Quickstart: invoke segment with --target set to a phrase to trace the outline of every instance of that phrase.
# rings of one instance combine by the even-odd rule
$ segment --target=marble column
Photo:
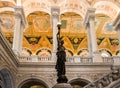
[[[96,32],[95,27],[95,9],[93,8],[89,8],[86,13],[84,21],[85,28],[87,29],[88,45],[89,52],[89,56],[92,57],[93,57],[93,62],[102,62],[101,56],[99,52],[98,53],[97,44]]]
[[[88,39],[88,43],[89,55],[92,56],[93,56],[93,53],[97,51],[97,47],[96,34],[94,23],[95,23],[95,9],[91,8],[89,9],[88,9],[84,20],[84,24],[87,30],[88,35],[87,33]]]
[[[17,2],[16,0],[17,6],[21,6],[21,0],[17,0]]]
[[[87,36],[88,44],[89,56],[92,56],[92,47],[91,49],[92,45],[91,47],[92,44],[91,39],[90,35],[91,37],[89,27],[89,23],[87,24],[88,26],[86,26],[87,32]]]
[[[51,19],[53,32],[53,48],[52,55],[52,59],[55,59],[56,61],[56,58],[57,46],[58,48],[57,43],[57,35],[58,31],[57,24],[58,23],[60,18],[59,19],[60,15],[60,7],[51,7]]]
[[[120,45],[120,11],[117,16],[114,20],[112,26],[113,24],[114,28],[117,32],[119,43],[119,47]],[[120,67],[120,59],[118,58],[114,58],[114,65],[119,65]],[[120,48],[119,49],[120,51]]]
[[[18,6],[14,8],[15,12],[15,21],[14,34],[13,43],[13,47],[12,48],[15,53],[15,54],[20,55],[22,51],[22,42],[23,34],[23,30],[25,27],[26,23],[25,16],[23,10],[24,9],[20,6]]]

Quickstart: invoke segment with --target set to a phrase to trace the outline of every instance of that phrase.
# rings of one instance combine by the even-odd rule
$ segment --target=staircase
[[[83,88],[120,88],[120,66],[112,66],[111,68],[111,72],[108,74],[95,81],[91,83],[90,83]]]

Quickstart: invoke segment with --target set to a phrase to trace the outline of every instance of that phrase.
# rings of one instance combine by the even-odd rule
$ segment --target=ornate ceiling
[[[61,32],[62,38],[65,42],[64,47],[65,45],[66,49],[67,55],[86,55],[88,51],[87,38],[87,34],[86,30],[83,25],[83,22],[84,18],[87,8],[96,8],[95,25],[95,29],[97,37],[97,39],[98,49],[102,51],[107,51],[107,53],[114,55],[120,50],[118,44],[119,46],[119,44],[116,31],[115,31],[113,26],[111,25],[116,16],[119,11],[120,7],[120,1],[118,0],[69,0],[1,0],[0,3],[0,18],[3,22],[1,26],[1,29],[4,34],[11,44],[12,44],[13,40],[14,27],[15,23],[14,12],[14,6],[22,4],[21,5],[23,6],[28,24],[24,30],[23,45],[23,51],[24,53],[35,54],[42,55],[47,56],[45,55],[50,55],[52,51],[52,36],[51,17],[51,11],[50,7],[53,6],[60,6],[60,18],[62,23],[62,27]]]

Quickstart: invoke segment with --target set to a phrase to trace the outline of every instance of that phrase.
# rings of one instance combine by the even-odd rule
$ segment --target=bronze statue
[[[60,83],[67,83],[68,80],[66,76],[65,77],[66,72],[65,65],[66,60],[66,56],[65,47],[63,46],[64,42],[65,41],[61,40],[60,35],[60,26],[62,25],[58,25],[58,31],[57,36],[58,46],[56,56],[57,54],[57,60],[55,68],[57,71],[57,75],[58,77],[57,82]]]
[[[57,51],[58,49],[57,56],[56,69],[58,73],[57,76],[64,75],[65,75],[66,71],[65,69],[66,55],[65,49],[63,45],[64,43],[64,41],[60,41],[60,46],[59,44]]]

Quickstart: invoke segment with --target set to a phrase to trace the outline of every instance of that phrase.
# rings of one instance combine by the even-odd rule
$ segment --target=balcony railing
[[[50,56],[41,56],[34,55],[30,56],[20,56],[19,58],[20,62],[52,62],[53,61],[54,63],[55,59],[54,61],[53,58]],[[72,56],[70,57],[66,57],[67,62],[74,63],[78,63],[76,62],[83,63],[92,63],[93,62],[92,57],[84,57],[76,56]]]
[[[106,63],[106,62],[109,63],[113,63],[114,61],[114,57],[102,57],[103,62]]]
[[[48,62],[53,61],[51,57],[52,56],[41,56],[33,55],[31,56],[20,56],[19,58],[20,62]]]
[[[109,57],[102,57],[104,63],[107,63],[105,62],[109,63],[113,63],[115,65],[120,65],[120,56],[113,56]]]
[[[71,62],[75,63],[79,62],[80,63],[92,63],[93,62],[92,57],[86,57],[74,56],[69,56],[71,57],[66,57],[68,63],[69,62],[73,63]]]
[[[41,56],[33,55],[31,56],[20,56],[19,58],[20,62],[53,62],[56,60],[51,57],[53,56]],[[70,57],[66,57],[67,62],[72,63],[94,63],[93,60],[93,58],[92,57],[88,57],[74,56],[68,56]],[[102,59],[102,63],[119,63],[120,61],[120,56],[113,56],[109,57],[104,57],[100,58]]]

